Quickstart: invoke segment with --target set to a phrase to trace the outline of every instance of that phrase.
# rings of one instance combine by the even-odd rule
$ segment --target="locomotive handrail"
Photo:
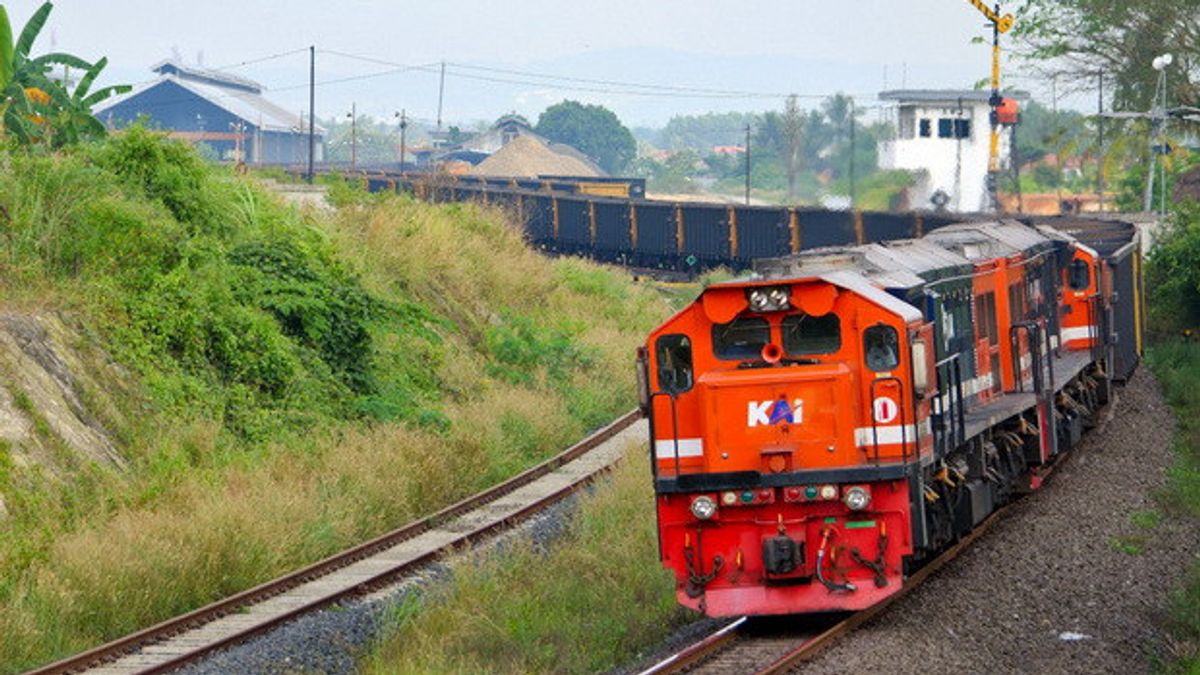
[[[657,439],[655,435],[655,429],[654,398],[662,396],[669,397],[672,421],[672,434],[674,455],[675,474],[677,481],[682,474],[680,465],[677,405],[677,394],[660,390],[650,394],[650,401],[649,410],[647,415],[651,439],[650,443],[652,478],[658,480],[658,472]]]
[[[934,400],[934,412],[938,423],[934,425],[935,451],[939,440],[945,442],[947,428],[949,428],[949,447],[943,451],[951,450],[965,440],[965,422],[960,355],[956,353],[934,364],[938,382],[937,395]]]
[[[1019,352],[1019,335],[1021,331],[1025,331],[1030,349],[1033,393],[1038,397],[1042,394],[1044,387],[1043,379],[1044,369],[1041,336],[1041,327],[1037,322],[1027,321],[1014,324],[1010,327],[1010,343],[1018,357],[1013,359],[1014,379],[1018,392],[1025,392],[1024,380],[1021,374]]]
[[[904,421],[905,399],[903,382],[898,377],[890,376],[876,378],[872,381],[869,387],[871,402],[870,406],[871,412],[871,421],[874,449],[874,460],[877,465],[880,460],[880,455],[878,433],[878,422],[875,412],[876,386],[884,382],[895,382],[899,393],[898,410],[897,414],[900,420],[901,433],[902,463],[907,462],[907,431]],[[914,415],[913,422],[916,429],[916,420]]]
[[[1050,337],[1050,330],[1044,326],[1041,326],[1044,333],[1046,352],[1046,362],[1048,374],[1048,382],[1050,386],[1050,392],[1046,397],[1052,400],[1055,386],[1054,359],[1058,352],[1052,349]],[[1059,350],[1063,349],[1064,346],[1061,337],[1061,326],[1056,326],[1060,329]],[[1044,324],[1046,319],[1039,319],[1039,324]]]

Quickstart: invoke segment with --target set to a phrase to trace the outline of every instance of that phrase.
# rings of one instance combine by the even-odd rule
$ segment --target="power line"
[[[398,67],[387,70],[320,81],[316,82],[316,86],[323,86],[370,79],[412,71],[431,72],[437,72],[432,68],[437,67],[437,63],[430,64]],[[267,89],[272,92],[286,91],[309,87],[308,83],[293,85]]]
[[[710,93],[705,94],[643,89],[623,89],[590,87],[560,84],[528,79],[524,80],[473,74],[448,70],[447,75],[459,78],[481,81],[525,86],[546,87],[561,91],[569,91],[616,95],[668,98],[685,98],[732,99],[759,98],[780,98],[779,94],[739,94],[735,95]]]
[[[620,87],[647,89],[657,91],[668,91],[725,96],[770,97],[786,97],[790,94],[774,92],[758,92],[739,90],[730,90],[701,87],[689,87],[673,85],[653,84],[603,79],[596,79],[557,75],[518,70],[458,63],[452,63],[447,64],[458,68],[552,80]]]
[[[597,79],[557,75],[520,70],[449,62],[445,64],[460,71],[446,71],[450,76],[480,81],[528,86],[548,86],[561,90],[593,93],[674,98],[748,98],[771,99],[786,98],[792,95],[787,93],[695,87],[605,79]],[[375,57],[333,50],[320,50],[325,53],[355,60],[407,69],[415,69],[433,72],[437,63],[426,66],[414,66]],[[471,70],[504,75],[514,75],[525,79],[516,79],[467,73],[462,70]],[[829,97],[823,94],[796,94],[798,98],[819,100]],[[558,82],[598,85],[594,87],[555,84]]]
[[[239,62],[224,66],[213,68],[208,68],[208,70],[221,71],[233,69],[286,57],[309,51],[307,46],[289,51],[278,53]]]

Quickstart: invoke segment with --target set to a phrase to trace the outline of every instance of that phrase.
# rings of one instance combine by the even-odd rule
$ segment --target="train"
[[[423,173],[341,173],[344,179],[358,181],[370,192],[398,191],[432,202],[472,201],[503,209],[521,229],[531,246],[552,254],[577,255],[628,267],[696,274],[715,268],[747,269],[757,259],[792,254],[804,249],[919,236],[938,227],[956,222],[961,216],[929,211],[881,212],[860,210],[664,201],[644,199],[644,184],[635,179],[610,179],[605,185],[593,185],[591,179],[548,177],[538,179],[478,177]]]
[[[1060,218],[1034,223],[994,219],[947,224],[914,238],[821,248],[757,261],[750,276],[705,287],[697,299],[655,329],[636,355],[640,404],[649,422],[660,562],[674,577],[679,603],[713,617],[865,610],[901,590],[908,577],[1012,500],[1041,486],[1050,469],[1080,438],[1141,358],[1143,327],[1140,237],[1134,226],[1117,221]]]

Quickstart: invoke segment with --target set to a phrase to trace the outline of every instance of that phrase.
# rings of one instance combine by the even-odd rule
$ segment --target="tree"
[[[1025,59],[1041,64],[1044,75],[1061,77],[1063,84],[1094,88],[1100,71],[1108,75],[1114,102],[1119,106],[1142,110],[1150,105],[1158,76],[1150,64],[1155,56],[1167,52],[1175,54],[1175,62],[1167,73],[1172,102],[1195,105],[1200,99],[1200,0],[1023,0],[1014,13],[1017,19],[1013,33],[1023,47]]]
[[[104,135],[104,127],[91,113],[92,107],[110,96],[128,91],[128,85],[110,86],[95,92],[89,90],[107,63],[107,58],[91,64],[76,56],[64,53],[51,53],[33,58],[30,53],[53,8],[52,2],[45,2],[36,10],[13,43],[11,26],[4,8],[0,6],[0,117],[3,121],[3,129],[22,143],[41,142],[56,146],[76,142],[84,137]],[[83,74],[74,92],[68,91],[68,78],[55,79],[49,74],[56,65],[80,70]]]
[[[678,115],[671,118],[661,132],[662,147],[673,150],[692,149],[702,154],[709,153],[716,146],[741,145],[744,141],[744,129],[747,124],[758,126],[758,116],[753,113],[733,112],[719,113],[711,112],[700,115]]]
[[[586,105],[575,101],[565,100],[546,109],[540,116],[535,130],[549,140],[571,146],[591,157],[608,173],[618,173],[624,171],[636,154],[636,143],[630,131],[624,126],[613,112],[599,105]]]

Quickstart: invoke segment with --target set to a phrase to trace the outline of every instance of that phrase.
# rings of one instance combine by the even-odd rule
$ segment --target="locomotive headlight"
[[[768,293],[768,296],[771,304],[778,309],[782,309],[787,307],[789,299],[789,295],[786,288],[780,287],[771,289]]]
[[[769,312],[782,310],[788,308],[790,296],[788,287],[784,286],[762,287],[750,289],[746,295],[751,309],[756,312]]]
[[[716,502],[711,498],[705,495],[701,495],[693,499],[690,508],[692,514],[699,520],[706,520],[710,519],[716,514],[717,508]]]
[[[867,488],[860,486],[853,486],[846,489],[843,495],[843,501],[848,508],[855,511],[859,511],[864,509],[870,504],[871,496]]]
[[[758,312],[768,311],[769,296],[765,289],[758,288],[750,291],[748,298],[751,309]]]

